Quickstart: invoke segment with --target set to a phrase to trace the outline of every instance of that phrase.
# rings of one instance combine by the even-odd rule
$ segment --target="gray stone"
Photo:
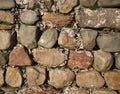
[[[20,29],[17,33],[18,39],[18,41],[24,45],[26,47],[30,48],[31,49],[37,46],[37,36],[38,38],[37,33],[37,27],[35,26],[33,26],[21,24]]]
[[[89,7],[94,6],[97,1],[98,0],[79,0],[81,6]]]
[[[120,29],[120,9],[110,8],[101,8],[94,10],[92,10],[88,8],[78,8],[80,9],[76,9],[76,15],[75,17],[77,22],[78,22],[80,27],[84,27],[97,28],[105,28],[103,27],[115,28]]]
[[[0,85],[1,87],[4,83],[4,72],[5,70],[1,68],[0,69]]]
[[[25,24],[35,24],[36,20],[37,22],[39,18],[38,19],[38,15],[35,11],[31,10],[26,10],[28,11],[24,11],[20,16],[20,20]]]
[[[80,32],[83,42],[83,48],[87,50],[91,50],[95,47],[96,43],[96,39],[98,32],[94,30],[90,29],[81,29]]]
[[[38,45],[42,46],[46,48],[52,48],[55,44],[57,42],[58,34],[57,30],[53,28],[49,29],[46,29],[48,30],[44,31],[38,42]]]
[[[116,55],[115,58],[115,64],[116,68],[120,69],[120,53]]]
[[[94,58],[93,67],[98,71],[106,71],[110,69],[113,64],[113,59],[112,55],[108,52],[103,51],[101,50],[97,50],[99,51],[95,51],[94,54]]]
[[[97,89],[99,90],[95,90],[94,89],[93,94],[116,94],[118,93],[112,90],[106,89]]]
[[[97,43],[99,47],[99,48],[105,51],[112,52],[116,52],[120,51],[120,33],[110,33],[108,34],[102,34],[100,37],[99,35],[97,39]]]
[[[0,0],[0,9],[11,9],[15,7],[15,1],[13,0]]]
[[[5,66],[8,60],[8,57],[6,53],[4,53],[0,52],[0,66]]]

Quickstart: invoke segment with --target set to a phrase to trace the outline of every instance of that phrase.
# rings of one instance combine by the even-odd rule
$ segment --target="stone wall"
[[[0,94],[120,94],[120,31],[120,0],[0,0]]]

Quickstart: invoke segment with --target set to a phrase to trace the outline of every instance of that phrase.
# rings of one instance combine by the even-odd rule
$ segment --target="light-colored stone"
[[[98,71],[106,71],[110,69],[113,64],[113,58],[111,54],[111,53],[100,50],[96,51],[94,53],[94,58],[93,67]]]
[[[100,72],[98,72],[94,70],[90,70],[92,71],[79,72],[76,76],[76,82],[79,87],[90,88],[98,88],[102,87],[105,83],[104,79],[102,77],[99,73]]]
[[[79,0],[81,6],[89,7],[94,6],[97,1],[98,0]]]
[[[22,76],[20,70],[18,68],[14,68],[8,67],[6,71],[5,80],[8,85],[12,87],[20,87],[22,83]]]
[[[120,53],[116,55],[115,58],[115,64],[116,68],[120,69]]]
[[[38,63],[41,65],[48,66],[48,67],[52,67],[59,66],[61,64],[63,64],[66,59],[65,58],[65,54],[61,53],[63,52],[58,51],[58,49],[42,49],[38,48],[36,49],[35,49],[31,52],[33,52],[33,55],[35,59],[37,62]]]
[[[105,89],[97,89],[99,90],[95,90],[94,89],[93,94],[116,94],[118,93],[112,90],[111,90],[107,89],[109,90]]]
[[[36,20],[37,22],[39,18],[38,19],[38,15],[35,11],[31,10],[26,10],[28,11],[24,11],[20,16],[20,20],[25,24],[35,24]]]
[[[85,90],[72,90],[68,92],[70,93],[68,94],[90,94]]]
[[[44,31],[40,38],[39,42],[38,40],[38,45],[42,46],[46,48],[52,48],[55,44],[57,42],[58,34],[57,30],[54,28],[50,28],[52,29],[46,29],[48,30]]]
[[[13,28],[15,26],[11,24],[12,25],[8,24],[0,24],[0,30],[4,30],[2,29],[7,30],[9,30]]]
[[[1,87],[4,83],[4,72],[5,70],[1,68],[0,69],[0,85]]]
[[[50,81],[49,79],[49,84],[55,87],[56,88],[62,88],[71,84],[74,79],[75,76],[73,72],[69,69],[54,69],[49,71],[49,75]]]

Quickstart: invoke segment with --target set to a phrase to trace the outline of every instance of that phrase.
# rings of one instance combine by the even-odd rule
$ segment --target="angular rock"
[[[70,69],[54,69],[50,71],[49,70],[49,75],[50,81],[49,79],[49,84],[55,87],[56,88],[62,88],[71,84],[74,79],[75,75]]]
[[[9,65],[12,66],[25,66],[32,65],[32,61],[27,53],[23,47],[18,47],[14,49],[13,49],[10,54],[9,57]]]
[[[22,83],[22,76],[20,70],[18,68],[14,68],[8,67],[6,71],[5,80],[8,85],[12,87],[20,87]]]
[[[70,12],[73,8],[74,7],[77,5],[78,1],[79,0],[57,0],[57,6],[60,12],[62,13],[66,13]]]
[[[70,28],[63,28],[60,33],[58,40],[58,44],[62,47],[64,47],[70,49],[74,49],[76,45],[75,34],[74,35],[74,30],[73,30]]]
[[[94,70],[90,70],[92,71],[87,71],[78,73],[76,76],[76,82],[79,87],[90,88],[98,88],[102,87],[105,83],[104,79],[102,77],[99,73],[100,72],[98,72]]]
[[[76,9],[76,15],[75,17],[77,22],[78,22],[80,27],[84,27],[97,28],[102,28],[106,27],[111,28],[115,28],[120,29],[120,9],[110,8],[101,8],[94,10],[92,10],[88,8],[79,8],[81,9]]]
[[[41,65],[47,66],[49,67],[60,66],[58,65],[63,64],[66,59],[65,58],[65,54],[61,53],[63,52],[58,51],[58,49],[42,49],[39,48],[35,49],[31,52],[33,52],[33,55],[35,59],[37,62],[38,63]]]
[[[1,68],[0,69],[0,85],[1,87],[4,83],[4,72],[5,70]]]
[[[16,32],[9,31],[5,30],[0,30],[0,49],[3,50],[12,48],[16,43]]]
[[[21,19],[22,23],[32,25],[30,24],[35,24],[36,20],[37,22],[39,18],[38,19],[38,15],[35,11],[31,10],[28,10],[24,12],[20,15],[20,21]]]
[[[97,1],[98,0],[79,0],[81,6],[90,7],[95,5]]]
[[[116,94],[118,93],[112,90],[102,89],[98,89],[100,90],[95,90],[94,89],[93,94]]]
[[[105,73],[104,76],[106,82],[108,87],[113,90],[120,90],[120,71],[109,71]]]
[[[69,56],[68,65],[70,68],[74,68],[85,69],[89,68],[92,63],[93,57],[91,53],[92,52],[86,51],[80,51],[76,52],[71,50]]]
[[[39,42],[38,40],[38,45],[42,46],[46,48],[52,48],[55,44],[57,42],[58,34],[57,30],[53,28],[49,29],[47,29],[47,30],[43,32],[42,37],[41,35]]]
[[[98,32],[94,30],[90,29],[81,29],[80,32],[83,42],[83,45],[84,49],[89,50],[91,50],[95,47],[96,43],[96,39]]]
[[[120,69],[120,53],[116,56],[115,57],[115,64],[116,68]]]
[[[97,43],[100,49],[101,49],[108,52],[116,52],[120,51],[120,33],[111,33],[107,34],[103,34],[100,36],[98,36],[97,41]],[[111,44],[112,44],[112,45],[111,46]]]
[[[46,73],[45,69],[38,66],[31,66],[26,68],[27,81],[29,86],[42,85],[44,82],[46,78]]]
[[[70,23],[72,20],[71,16],[67,15],[65,15],[58,13],[45,13],[42,18],[43,21],[45,22],[54,24],[60,26],[67,26],[69,23],[70,25]],[[58,18],[59,18],[59,19],[58,20]]]
[[[2,24],[4,23],[0,24],[0,30],[4,30],[2,29],[6,30],[9,30],[13,28],[15,26],[11,24]]]
[[[0,52],[0,66],[5,66],[8,60],[8,57],[6,53],[4,53]]]
[[[15,7],[15,1],[13,0],[0,0],[0,9],[11,9]]]
[[[101,7],[120,7],[120,1],[118,0],[98,0],[98,5]]]
[[[26,47],[30,48],[31,49],[37,46],[37,36],[38,38],[37,33],[37,27],[35,26],[33,26],[21,24],[20,29],[17,33],[18,35],[18,41],[19,41]],[[27,36],[26,37],[26,35],[27,35]]]
[[[112,55],[108,52],[103,51],[101,50],[97,50],[99,51],[95,51],[94,54],[94,58],[93,67],[98,71],[106,71],[110,69],[113,64],[113,59]]]

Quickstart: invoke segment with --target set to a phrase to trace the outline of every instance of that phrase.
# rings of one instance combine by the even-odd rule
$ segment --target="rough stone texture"
[[[18,48],[13,49],[10,54],[9,57],[9,65],[12,66],[23,66],[32,65],[32,61],[27,53],[23,47],[16,47]]]
[[[108,34],[102,34],[100,37],[99,35],[97,39],[97,43],[99,47],[99,48],[105,51],[112,52],[116,52],[120,51],[120,33],[110,33]],[[111,46],[111,44],[112,44],[112,45]]]
[[[62,13],[66,13],[70,12],[73,8],[74,7],[77,5],[78,1],[79,0],[57,0],[57,6],[60,12]]]
[[[38,66],[31,66],[26,68],[27,81],[29,86],[42,85],[44,82],[46,78],[46,73],[45,69]]]
[[[16,33],[14,32],[9,31],[5,30],[0,30],[0,49],[3,50],[12,48],[15,44],[16,42]]]
[[[86,51],[80,51],[76,52],[71,50],[70,53],[68,62],[68,66],[71,68],[74,68],[85,69],[89,68],[92,63],[93,57],[91,53],[92,52]]]
[[[4,72],[5,70],[1,68],[0,69],[0,85],[1,87],[4,83]]]
[[[50,81],[49,79],[49,84],[55,87],[56,88],[64,88],[62,87],[67,86],[71,84],[74,79],[75,75],[74,74],[71,70],[66,68],[67,69],[54,69],[49,71],[49,75]]]
[[[28,11],[23,12],[20,17],[21,21],[25,24],[35,24],[35,22],[39,19],[38,16],[38,15],[35,11],[31,10],[26,10]]]
[[[81,29],[80,32],[81,36],[83,40],[83,45],[84,49],[89,50],[91,50],[95,47],[96,43],[96,38],[98,33],[97,32],[97,31],[90,29]]]
[[[94,54],[94,58],[93,67],[98,71],[106,71],[110,69],[113,64],[113,59],[112,55],[108,52],[103,51],[101,50],[97,50],[99,51],[95,51]]]
[[[120,53],[118,54],[117,55],[116,57],[115,55],[115,65],[119,70],[120,68]]]
[[[72,20],[71,16],[67,15],[65,15],[58,13],[45,13],[42,18],[44,22],[50,23],[61,26],[67,26],[69,23],[70,25],[70,23]],[[58,20],[58,18],[59,18],[59,19]]]
[[[99,73],[100,72],[98,72],[94,70],[90,71],[80,72],[76,75],[76,82],[79,87],[92,88],[98,88],[102,87],[105,83],[104,79],[102,77]]]
[[[98,0],[79,0],[81,6],[89,7],[94,6],[97,1]]]
[[[63,63],[64,63],[65,59],[65,54],[61,53],[63,52],[58,51],[58,49],[42,49],[38,48],[33,50],[33,55],[35,59],[37,62],[38,63],[41,65],[52,67],[54,66],[58,66]]]
[[[106,82],[108,87],[111,89],[116,90],[120,90],[120,72],[118,71],[109,71],[105,73],[104,76]]]
[[[9,30],[13,28],[15,26],[11,24],[10,26],[10,24],[6,24],[0,23],[0,30],[4,30],[2,29],[7,30]]]
[[[68,94],[90,94],[85,90],[72,90],[68,92],[70,93]]]
[[[108,8],[104,9],[106,8],[101,8],[94,10],[92,10],[88,8],[79,8],[81,9],[76,9],[76,20],[79,24],[80,27],[84,27],[97,28],[103,28],[105,27],[116,28],[120,29],[120,9]]]
[[[20,70],[18,68],[14,68],[8,67],[6,71],[5,80],[8,85],[12,87],[20,87],[22,83],[22,76]]]
[[[5,92],[5,94],[17,94],[17,92],[13,91],[9,92]]]
[[[52,6],[53,2],[52,0],[44,0],[46,6],[49,8]]]
[[[18,42],[19,41],[25,46],[31,49],[37,46],[37,27],[35,26],[33,26],[21,24],[20,29],[17,33],[18,35],[17,34],[18,38]]]
[[[99,90],[95,90],[94,89],[93,94],[116,94],[118,93],[114,91],[107,89],[109,90],[105,89],[107,90],[103,89],[104,90],[100,89]]]
[[[118,0],[98,0],[98,5],[102,7],[119,7],[120,5],[120,1]]]
[[[6,53],[4,53],[0,52],[0,66],[5,66],[6,62],[7,64],[8,58],[8,57]]]
[[[42,37],[41,35],[39,42],[38,40],[38,45],[42,46],[46,48],[52,48],[55,44],[57,41],[58,37],[58,33],[56,29],[54,28],[50,28],[52,29],[47,29],[47,30],[43,32]]]
[[[74,37],[75,37],[74,30],[73,30],[70,28],[65,28],[61,30],[58,40],[58,44],[62,47],[70,49],[74,49],[76,45],[76,41]]]

